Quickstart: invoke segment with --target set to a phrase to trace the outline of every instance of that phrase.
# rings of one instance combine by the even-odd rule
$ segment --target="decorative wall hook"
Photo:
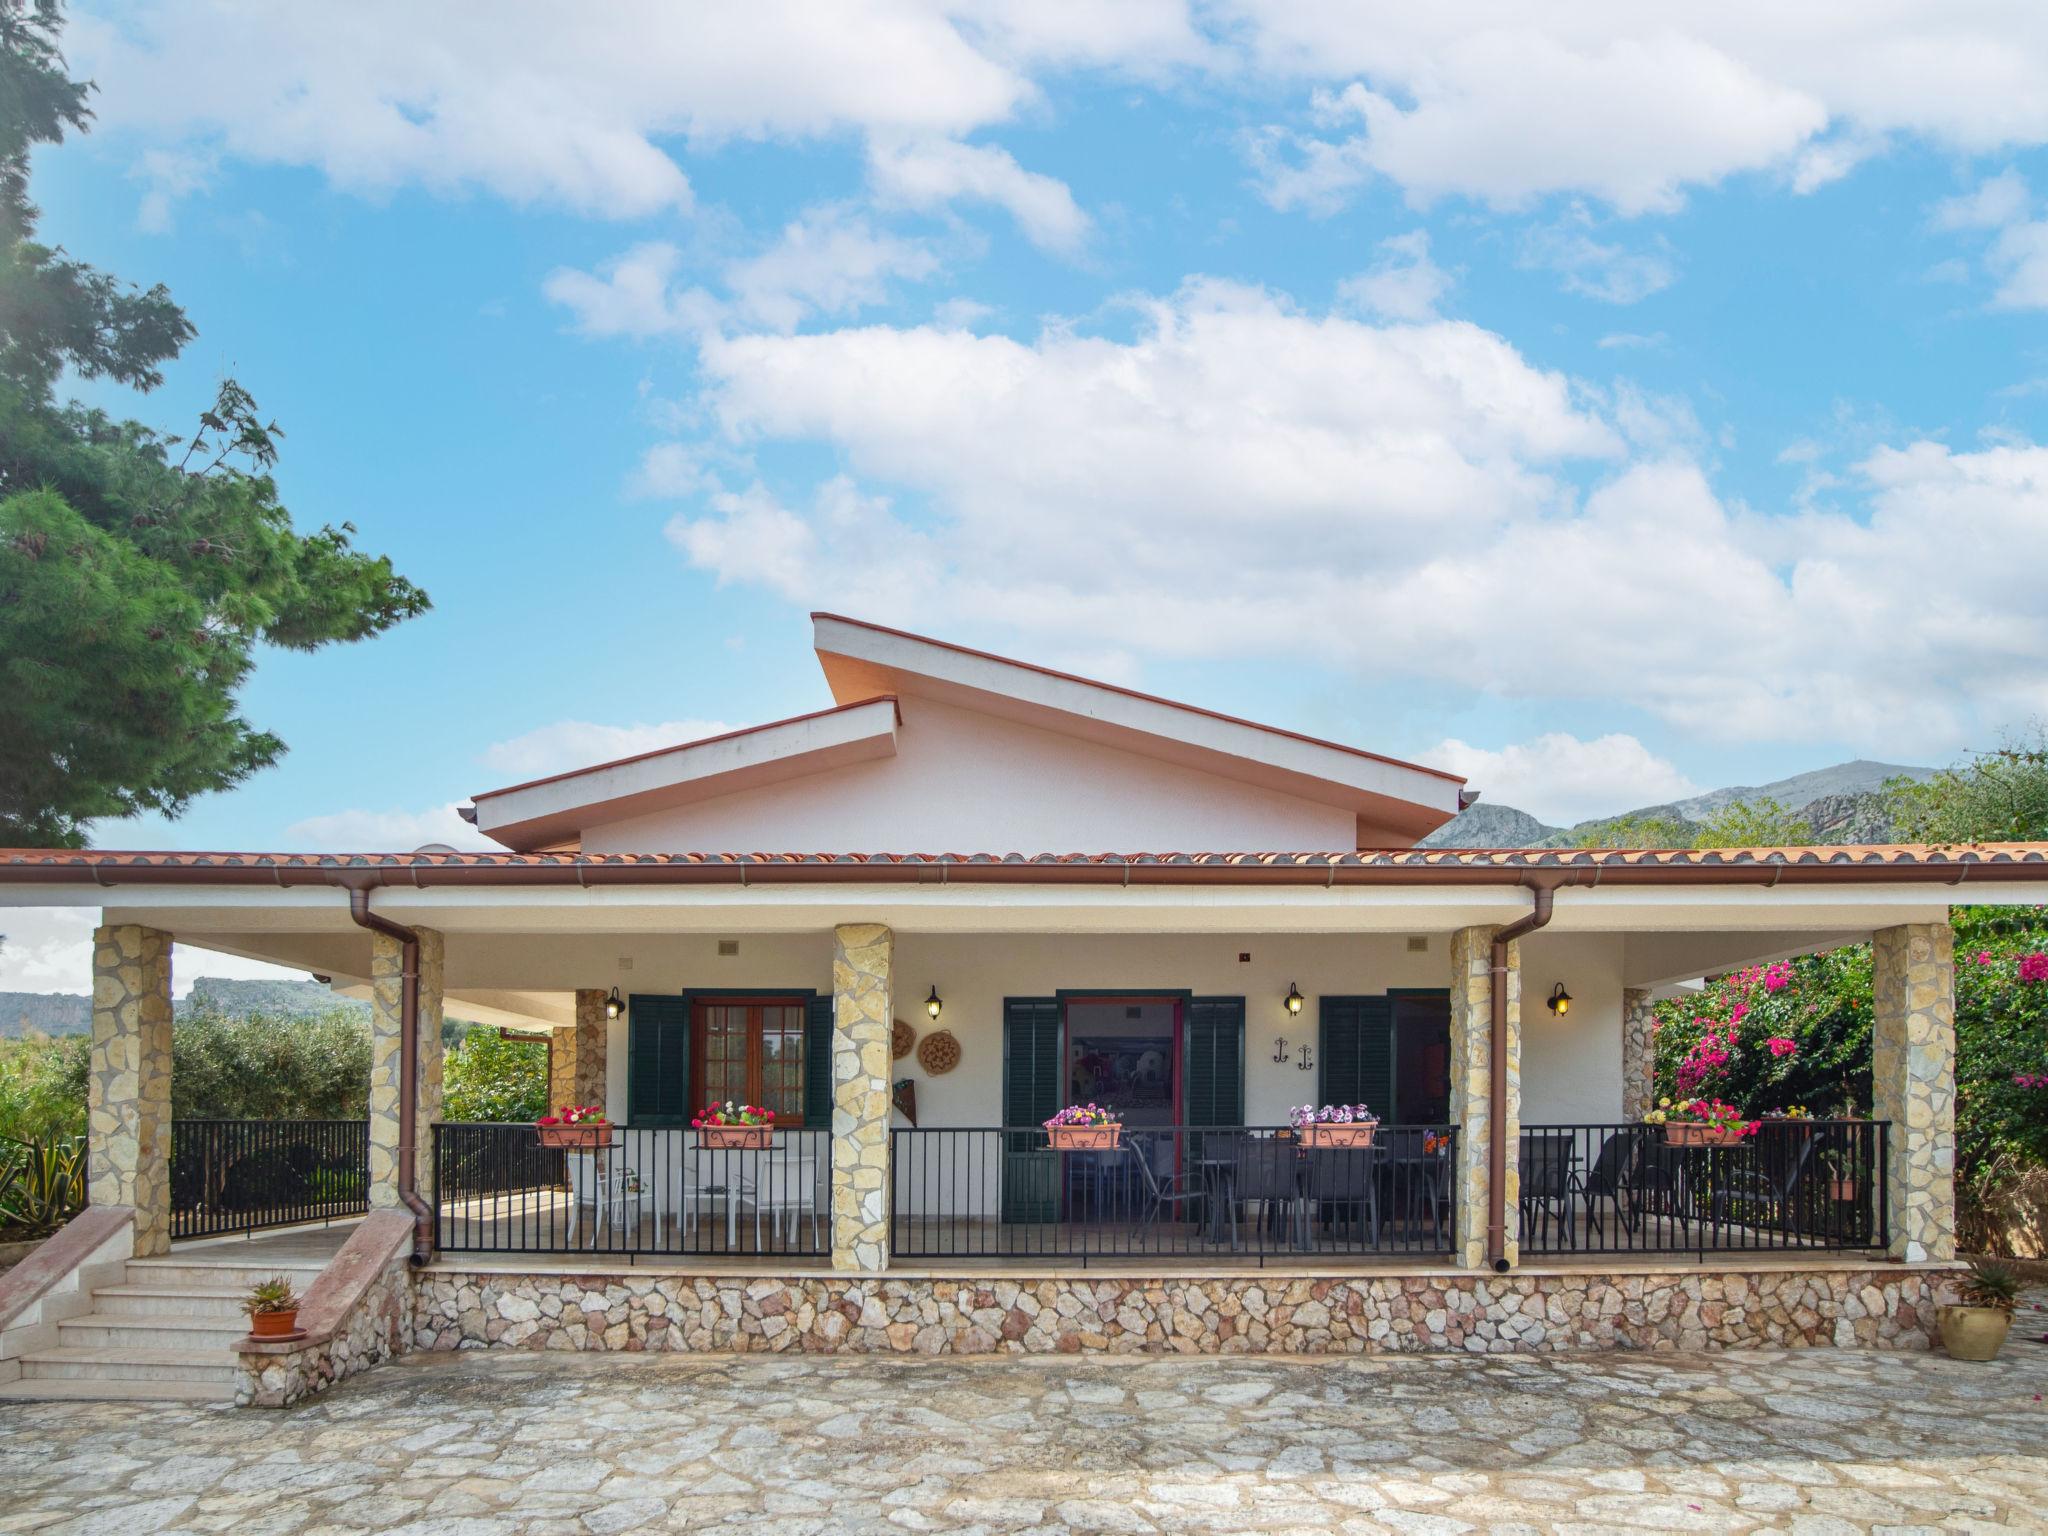
[[[1311,1046],[1304,1041],[1300,1049],[1299,1059],[1296,1063],[1298,1070],[1305,1071],[1313,1070],[1311,1056]]]
[[[1286,1062],[1289,1058],[1286,1037],[1276,1037],[1276,1050],[1271,1059],[1277,1064]]]

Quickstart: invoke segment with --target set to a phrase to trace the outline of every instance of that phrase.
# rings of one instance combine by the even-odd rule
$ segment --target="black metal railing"
[[[170,1168],[172,1237],[184,1239],[359,1215],[368,1209],[368,1121],[318,1121],[177,1120],[172,1123]]]
[[[902,1259],[980,1258],[1047,1261],[1202,1260],[1251,1263],[1447,1254],[1456,1246],[1455,1132],[1439,1126],[1380,1127],[1368,1148],[1311,1149],[1282,1127],[1125,1129],[1118,1147],[1102,1151],[1054,1151],[1043,1128],[897,1130],[892,1133],[894,1181],[891,1252]]]
[[[1685,1129],[1639,1124],[1524,1125],[1519,1150],[1521,1249],[1522,1253],[1707,1253],[1885,1248],[1889,1242],[1886,1180],[1889,1124],[1875,1120],[1799,1120],[1762,1121],[1755,1132],[1722,1145],[1687,1142]]]
[[[631,1259],[728,1255],[826,1256],[830,1251],[830,1133],[778,1127],[768,1148],[728,1150],[706,1147],[690,1129],[614,1127],[607,1145],[567,1150],[543,1147],[533,1124],[436,1124],[434,1128],[436,1246],[450,1252],[601,1254]]]

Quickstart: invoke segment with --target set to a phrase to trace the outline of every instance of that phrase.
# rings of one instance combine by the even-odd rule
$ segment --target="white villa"
[[[525,1347],[926,1351],[1706,1348],[1777,1342],[1924,1346],[1953,1249],[1951,904],[2048,902],[2048,846],[1804,847],[1695,852],[1416,848],[1473,797],[1447,773],[856,620],[816,614],[815,647],[833,703],[811,714],[476,795],[469,817],[505,851],[331,854],[22,850],[0,853],[0,904],[97,907],[90,1210],[0,1286],[0,1394],[124,1382],[280,1404],[404,1348]],[[1774,1129],[1735,1146],[1685,1145],[1646,1125],[1653,999],[1701,976],[1866,939],[1875,941],[1875,1102],[1871,1118]],[[175,1126],[169,1115],[170,942],[298,967],[374,998],[375,1072],[367,1127]],[[550,1037],[554,1102],[603,1105],[613,1127],[583,1148],[545,1148],[533,1127],[442,1123],[439,1023],[446,1005]],[[304,1276],[303,1339],[263,1345],[177,1293],[221,1299],[240,1265]],[[1289,1127],[1292,1107],[1364,1102],[1381,1120],[1370,1147],[1323,1150]],[[1119,1109],[1122,1138],[1109,1150],[1055,1151],[1040,1122],[1090,1099]],[[774,1111],[765,1147],[710,1147],[690,1120],[725,1098]],[[175,1326],[122,1358],[121,1315]]]

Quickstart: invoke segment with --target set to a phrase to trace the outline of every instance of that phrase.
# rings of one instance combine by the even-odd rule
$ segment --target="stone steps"
[[[182,1287],[152,1283],[113,1285],[93,1291],[94,1310],[103,1315],[148,1318],[245,1319],[240,1306],[246,1287],[210,1286]]]
[[[235,1394],[234,1385],[210,1381],[172,1382],[157,1380],[128,1381],[112,1379],[33,1378],[0,1383],[0,1402],[37,1401],[231,1402]]]
[[[137,1381],[174,1383],[221,1383],[232,1389],[237,1371],[237,1357],[231,1349],[182,1349],[131,1345],[115,1347],[64,1347],[30,1352],[18,1357],[23,1381],[62,1379],[89,1381]]]
[[[57,1327],[59,1348],[116,1349],[151,1343],[178,1350],[222,1350],[231,1352],[247,1331],[246,1319],[237,1311],[234,1315],[200,1317],[95,1313],[59,1322]]]

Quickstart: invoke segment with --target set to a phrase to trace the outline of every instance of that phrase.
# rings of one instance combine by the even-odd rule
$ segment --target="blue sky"
[[[463,834],[450,808],[493,784],[825,703],[803,615],[830,607],[1458,769],[1490,795],[1557,821],[1859,756],[1942,763],[2048,714],[2048,219],[2047,18],[2032,4],[1768,7],[1557,4],[1535,18],[1475,0],[1373,17],[1336,3],[886,4],[616,7],[576,28],[540,5],[236,9],[200,0],[75,9],[70,54],[101,86],[98,130],[37,160],[45,236],[128,279],[166,282],[200,332],[159,393],[106,402],[172,429],[232,373],[287,430],[279,477],[301,523],[347,520],[433,595],[435,611],[370,644],[263,660],[247,711],[291,745],[284,764],[181,818],[101,828],[105,845],[399,847]],[[0,966],[28,985],[57,952],[23,935]]]

